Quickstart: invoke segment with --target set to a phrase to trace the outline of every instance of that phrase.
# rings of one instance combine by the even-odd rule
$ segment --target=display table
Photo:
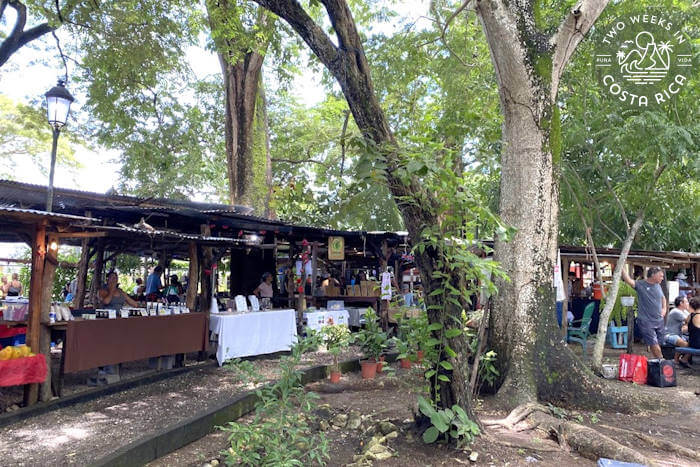
[[[166,355],[203,351],[207,348],[207,338],[206,334],[207,322],[205,313],[192,313],[179,315],[88,320],[76,320],[65,323],[55,323],[56,330],[65,327],[65,339],[62,360],[62,372],[73,373],[101,366],[121,363]]]
[[[315,305],[313,306],[326,306],[327,302],[331,300],[342,300],[346,306],[350,304],[354,306],[358,305],[363,304],[373,307],[377,313],[379,310],[379,304],[380,297],[374,296],[369,297],[351,296],[324,296],[322,297],[313,297]]]
[[[0,361],[0,387],[21,385],[35,383],[41,383],[46,380],[47,370],[46,357],[43,355],[34,355],[36,356],[19,358],[10,360]]]
[[[216,335],[218,342],[216,355],[220,366],[227,360],[233,358],[265,354],[289,350],[296,340],[296,327],[295,310],[289,310],[277,310],[243,313],[219,313],[210,315],[210,328],[212,335]]]
[[[315,331],[320,331],[322,327],[327,326],[332,318],[332,324],[342,324],[348,326],[349,320],[349,312],[346,310],[324,310],[320,311],[303,312],[303,316],[307,327]]]

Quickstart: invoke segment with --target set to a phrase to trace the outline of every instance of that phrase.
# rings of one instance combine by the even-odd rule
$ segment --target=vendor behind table
[[[269,309],[271,305],[272,297],[273,299],[274,292],[272,284],[273,278],[272,274],[269,272],[265,272],[262,276],[260,284],[256,288],[253,292],[254,295],[260,299],[261,309]]]

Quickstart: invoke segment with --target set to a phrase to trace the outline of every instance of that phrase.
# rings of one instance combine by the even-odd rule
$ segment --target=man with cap
[[[687,277],[685,273],[681,271],[680,273],[676,275],[676,281],[678,281],[679,285],[679,287],[688,287],[691,285],[686,281]],[[679,296],[684,297],[687,295],[688,291],[686,290],[680,289],[679,292]]]

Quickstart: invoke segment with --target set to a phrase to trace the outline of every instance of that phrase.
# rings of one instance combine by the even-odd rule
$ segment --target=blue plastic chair
[[[589,329],[595,307],[595,302],[590,302],[585,308],[581,320],[574,320],[571,324],[579,323],[579,325],[574,327],[570,326],[567,330],[567,342],[579,342],[582,346],[584,359],[586,355],[587,345],[587,341],[590,334],[590,329]]]
[[[622,326],[618,327],[610,325],[609,324],[607,334],[608,342],[611,348],[619,349],[622,348],[627,348],[628,332],[628,326]],[[622,343],[619,343],[618,335],[622,334]]]

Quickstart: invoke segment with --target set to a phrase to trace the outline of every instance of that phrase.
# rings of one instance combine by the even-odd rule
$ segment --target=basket
[[[602,376],[607,379],[615,379],[618,375],[618,365],[616,364],[603,364],[602,367]]]

